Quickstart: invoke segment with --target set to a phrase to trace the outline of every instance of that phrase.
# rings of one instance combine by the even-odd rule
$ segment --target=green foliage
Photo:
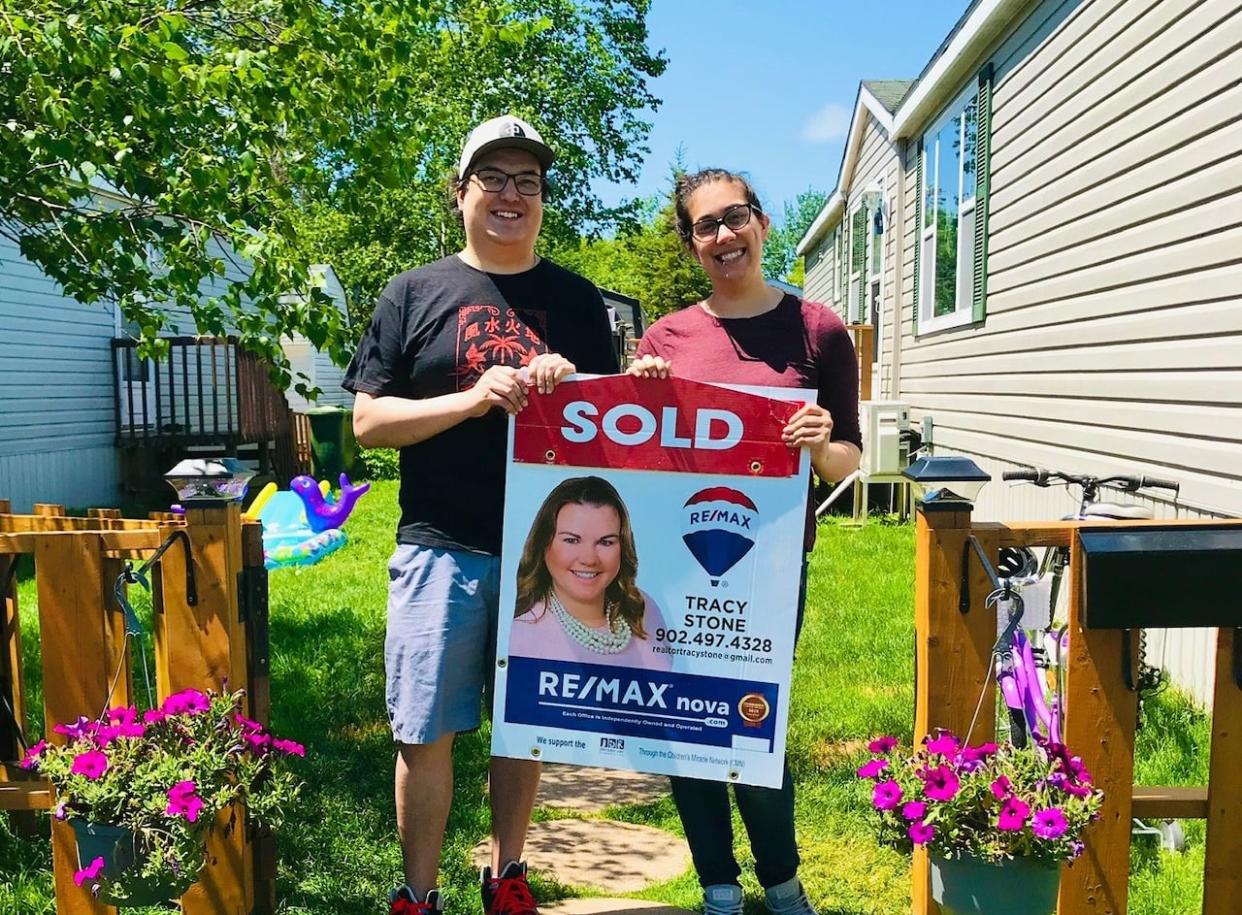
[[[827,199],[827,193],[808,188],[800,193],[791,201],[785,201],[783,208],[783,220],[779,226],[774,223],[764,248],[763,267],[764,275],[770,279],[784,280],[801,287],[805,271],[804,260],[795,253],[798,244],[822,209]]]
[[[561,153],[557,217],[564,228],[611,217],[588,188],[593,177],[627,181],[636,171],[648,125],[638,114],[658,104],[645,85],[665,64],[646,49],[646,0],[366,0],[354,3],[286,0],[97,0],[86,15],[73,0],[0,0],[0,66],[6,89],[0,96],[0,231],[72,295],[85,302],[115,301],[143,342],[142,355],[161,355],[160,334],[179,328],[173,314],[190,314],[199,333],[237,332],[245,346],[271,359],[283,384],[290,380],[278,340],[296,331],[343,364],[353,343],[340,315],[307,283],[306,264],[336,261],[349,293],[369,301],[385,276],[445,244],[453,230],[428,217],[436,186],[473,122],[508,109],[532,117]]]
[[[399,453],[396,449],[382,448],[365,449],[360,452],[360,457],[364,470],[363,478],[370,481],[389,480],[395,480],[400,479]]]
[[[58,802],[57,817],[129,829],[134,835],[135,867],[120,873],[90,873],[90,878],[104,883],[111,899],[128,899],[133,890],[154,884],[187,888],[196,878],[205,860],[204,841],[217,816],[233,803],[246,803],[249,820],[261,828],[276,828],[283,822],[286,808],[297,798],[298,786],[277,757],[305,752],[299,744],[273,738],[259,724],[240,717],[242,694],[208,694],[191,689],[168,697],[160,708],[141,716],[133,706],[111,709],[105,721],[93,722],[85,718],[64,729],[69,741],[62,745],[35,744],[22,764],[47,777],[55,785]]]
[[[518,40],[489,41],[489,32],[472,23],[494,4],[484,0],[445,0],[440,20],[444,52],[428,57],[424,79],[434,100],[434,117],[421,117],[407,144],[413,152],[399,186],[385,188],[362,173],[340,174],[332,184],[306,200],[295,215],[307,260],[332,263],[349,293],[356,325],[368,320],[375,297],[392,275],[460,249],[464,239],[458,218],[451,212],[449,187],[464,136],[481,118],[511,111],[534,124],[557,153],[542,234],[544,246],[573,247],[581,233],[597,233],[634,220],[636,204],[607,208],[590,187],[596,181],[636,181],[650,124],[643,117],[659,105],[647,82],[663,72],[667,61],[647,48],[646,16],[650,0],[509,0],[509,22],[538,22],[540,27]]]

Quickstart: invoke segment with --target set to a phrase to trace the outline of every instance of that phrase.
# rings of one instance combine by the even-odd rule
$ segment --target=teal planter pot
[[[948,859],[931,857],[932,897],[939,905],[943,915],[1051,915],[1056,907],[1061,867],[1019,858],[994,865],[974,858]]]
[[[95,824],[79,819],[72,819],[68,822],[74,830],[77,841],[78,867],[82,870],[98,858],[104,858],[104,867],[99,877],[100,890],[96,898],[100,901],[119,907],[155,906],[178,899],[192,885],[189,881],[172,883],[143,878],[137,872],[141,864],[141,851],[137,849],[133,833],[130,829],[104,824]],[[119,898],[111,891],[114,883],[125,887],[124,898]]]

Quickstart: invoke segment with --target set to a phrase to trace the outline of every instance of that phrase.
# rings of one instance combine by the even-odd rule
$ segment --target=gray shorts
[[[389,592],[385,646],[386,704],[394,739],[399,743],[428,744],[447,734],[477,729],[481,722],[481,701],[491,699],[498,609],[500,558],[490,555],[400,543],[389,562]]]

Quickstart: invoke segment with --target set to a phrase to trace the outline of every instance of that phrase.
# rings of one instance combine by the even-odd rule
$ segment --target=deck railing
[[[289,435],[292,428],[291,414],[283,394],[269,380],[266,365],[255,355],[240,348],[235,337],[168,337],[169,355],[161,361],[139,359],[136,340],[119,338],[112,341],[114,367],[115,415],[118,444],[132,445],[158,441],[172,444],[236,446]]]

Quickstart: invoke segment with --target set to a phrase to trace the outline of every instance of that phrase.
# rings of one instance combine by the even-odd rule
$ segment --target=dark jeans
[[[720,884],[739,883],[740,868],[733,853],[733,832],[728,783],[674,776],[671,780],[673,798],[680,816],[701,885],[705,887]],[[796,875],[800,860],[796,844],[794,824],[794,789],[787,760],[780,789],[737,784],[733,786],[737,804],[756,862],[756,877],[763,887],[768,888],[783,883]],[[801,630],[806,599],[807,569],[804,560],[799,594],[795,642]]]

